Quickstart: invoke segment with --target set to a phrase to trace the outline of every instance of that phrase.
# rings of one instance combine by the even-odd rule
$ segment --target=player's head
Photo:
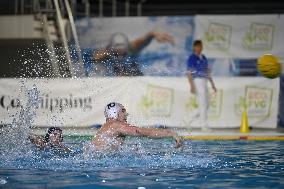
[[[128,37],[123,33],[116,33],[112,35],[108,47],[109,48],[117,55],[126,55],[128,52],[130,48],[130,43]]]
[[[116,102],[112,102],[106,105],[105,109],[104,113],[107,120],[112,119],[113,119],[123,122],[127,122],[127,118],[128,114],[125,108],[122,104]]]
[[[201,54],[203,47],[202,41],[200,40],[195,40],[193,43],[193,50],[195,54]]]
[[[56,144],[57,144],[63,141],[62,131],[61,128],[57,127],[50,127],[47,132],[45,136],[45,140],[47,143]]]

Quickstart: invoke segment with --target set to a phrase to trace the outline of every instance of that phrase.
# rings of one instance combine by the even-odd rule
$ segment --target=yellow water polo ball
[[[271,54],[266,54],[262,56],[257,60],[257,63],[258,71],[265,77],[272,79],[279,77],[281,73],[281,64],[278,58],[278,57],[275,56]]]

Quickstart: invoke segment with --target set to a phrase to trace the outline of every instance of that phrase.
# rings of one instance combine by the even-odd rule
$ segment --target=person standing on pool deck
[[[214,82],[211,76],[211,72],[209,68],[208,63],[206,56],[202,53],[203,46],[201,40],[195,40],[193,44],[193,52],[189,57],[187,62],[188,74],[187,73],[189,83],[190,85],[190,91],[197,96],[198,106],[199,106],[198,111],[198,116],[196,115],[195,117],[199,116],[200,122],[200,124],[202,131],[211,131],[207,121],[207,111],[209,107],[209,96],[207,84],[208,82],[209,81],[215,93],[217,92]]]
[[[155,138],[166,138],[171,137],[175,140],[176,144],[176,148],[182,147],[182,139],[178,136],[176,132],[168,130],[153,128],[141,128],[131,125],[127,123],[127,118],[128,114],[125,108],[122,104],[114,102],[110,102],[105,108],[104,114],[106,118],[106,122],[99,130],[93,139],[92,143],[97,150],[118,150],[121,145],[122,145],[124,141],[126,136],[137,136]]]

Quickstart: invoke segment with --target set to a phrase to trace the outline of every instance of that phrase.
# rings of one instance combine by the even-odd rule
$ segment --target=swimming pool
[[[0,188],[141,188],[139,189],[148,188],[284,188],[284,141],[185,141],[185,145],[183,149],[173,149],[174,144],[170,139],[158,140],[154,140],[130,138],[121,152],[98,158],[84,157],[82,153],[82,142],[71,140],[65,141],[66,145],[75,150],[70,154],[64,154],[47,151],[39,151],[29,144],[25,147],[14,151],[2,149],[0,159]]]

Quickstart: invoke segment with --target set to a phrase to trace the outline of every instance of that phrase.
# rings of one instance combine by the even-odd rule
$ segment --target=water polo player
[[[106,150],[110,149],[113,150],[117,150],[124,142],[126,136],[136,136],[154,138],[165,138],[170,137],[174,139],[176,143],[176,148],[182,147],[182,139],[178,136],[176,132],[168,130],[153,128],[142,128],[131,125],[127,123],[127,118],[128,114],[124,106],[119,103],[113,102],[106,105],[104,113],[106,118],[106,122],[99,130],[95,136],[92,142],[96,149],[102,150]]]
[[[54,148],[63,150],[67,152],[71,151],[70,150],[62,144],[63,140],[63,136],[62,129],[58,127],[50,127],[47,131],[47,132],[44,138],[40,136],[33,134],[29,134],[28,139],[38,147],[41,149],[46,148]]]

